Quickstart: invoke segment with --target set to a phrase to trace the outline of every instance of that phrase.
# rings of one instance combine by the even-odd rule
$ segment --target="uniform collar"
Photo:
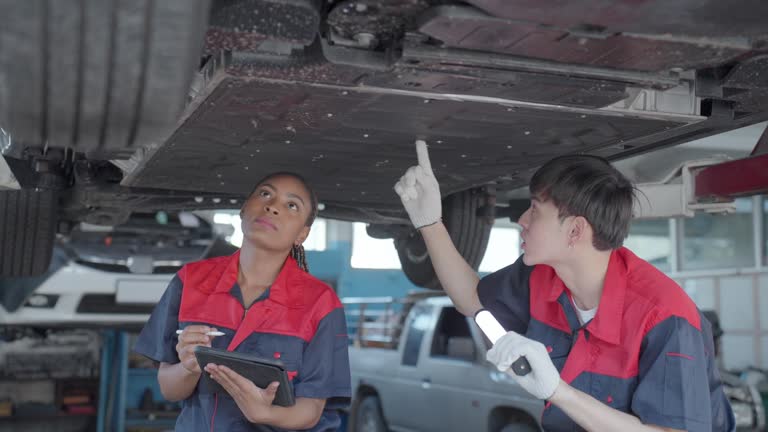
[[[587,325],[586,329],[593,335],[612,344],[620,343],[620,338],[624,307],[628,269],[625,261],[626,249],[621,247],[620,249],[612,251],[607,270],[603,290],[596,315]],[[555,273],[546,298],[547,302],[556,302],[567,288],[559,277]]]
[[[303,307],[302,284],[300,280],[302,270],[299,268],[297,263],[292,257],[288,256],[285,261],[281,270],[270,288],[270,293],[266,301],[271,301],[290,308],[299,308]],[[215,289],[216,292],[229,292],[237,281],[239,262],[240,250],[228,257],[225,265],[225,269],[218,282]]]

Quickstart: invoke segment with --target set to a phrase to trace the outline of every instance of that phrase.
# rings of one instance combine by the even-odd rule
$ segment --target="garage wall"
[[[388,296],[399,297],[405,296],[408,292],[421,289],[411,283],[400,269],[381,269],[355,268],[351,265],[352,255],[353,231],[351,223],[332,220],[328,220],[326,226],[326,235],[327,241],[325,251],[307,251],[307,260],[312,274],[333,286],[340,297]]]
[[[634,225],[626,245],[677,281],[702,310],[715,310],[718,314],[724,331],[722,364],[729,369],[741,369],[751,366],[768,368],[768,263],[766,259],[766,221],[768,217],[768,201],[763,196],[737,199],[737,209],[735,213],[727,215],[698,214],[693,218],[653,221],[638,221]]]
[[[741,369],[751,366],[768,367],[768,274],[755,273],[751,274],[712,276],[702,276],[676,279],[701,309],[717,310],[724,332],[722,349],[723,353],[722,362],[727,369]]]

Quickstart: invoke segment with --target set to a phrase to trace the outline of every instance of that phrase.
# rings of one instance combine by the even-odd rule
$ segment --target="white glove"
[[[417,140],[416,145],[418,165],[410,167],[395,185],[394,190],[399,195],[413,225],[417,229],[433,224],[440,221],[442,214],[441,196],[438,183],[432,171],[427,148],[426,142],[422,140]]]
[[[529,339],[511,331],[499,339],[486,356],[487,360],[494,364],[500,371],[505,372],[512,377],[527,391],[536,398],[546,400],[552,397],[560,382],[560,376],[549,355],[544,345],[539,342]],[[525,356],[532,370],[526,375],[520,377],[509,368],[521,356]]]

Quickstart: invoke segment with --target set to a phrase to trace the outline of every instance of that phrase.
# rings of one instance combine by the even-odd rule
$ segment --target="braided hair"
[[[318,200],[314,191],[309,185],[306,179],[302,177],[302,176],[292,172],[275,172],[264,177],[256,183],[254,189],[249,196],[252,195],[257,188],[268,180],[275,177],[286,176],[294,178],[300,182],[304,186],[310,197],[310,212],[305,225],[310,228],[318,215]],[[290,256],[295,259],[299,267],[306,272],[309,272],[305,251],[303,245],[294,245],[290,252]]]
[[[297,261],[299,267],[306,272],[309,272],[308,263],[307,265],[305,250],[303,245],[294,245],[292,248],[290,253],[293,259]]]

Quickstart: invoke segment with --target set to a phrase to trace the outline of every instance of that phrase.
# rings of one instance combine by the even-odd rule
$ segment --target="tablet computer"
[[[271,383],[276,381],[280,383],[273,404],[285,407],[295,405],[294,392],[283,363],[279,360],[267,359],[248,354],[227,351],[201,346],[196,346],[194,352],[195,356],[203,374],[200,391],[205,392],[227,392],[203,370],[208,363],[226,366],[246,378],[252,380],[259,388],[265,388]]]

